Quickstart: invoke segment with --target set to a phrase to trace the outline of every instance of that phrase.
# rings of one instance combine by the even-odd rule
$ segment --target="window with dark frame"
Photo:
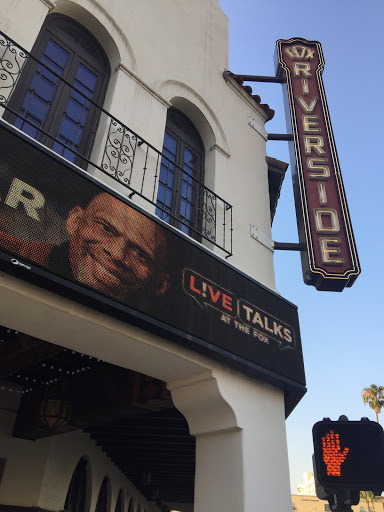
[[[81,458],[77,465],[73,474],[67,494],[64,508],[66,512],[84,512],[85,508],[86,495],[87,481],[87,461],[85,458]]]
[[[99,493],[95,509],[95,512],[107,512],[108,504],[108,478],[104,477]]]
[[[52,14],[48,16],[42,28],[31,53],[35,57],[44,65],[39,64],[30,58],[8,105],[17,115],[8,112],[4,117],[18,128],[72,162],[84,166],[84,161],[78,155],[88,156],[91,150],[99,114],[89,101],[89,99],[102,106],[110,73],[110,67],[105,53],[94,37],[83,27],[73,20],[63,15]],[[54,72],[74,87],[77,91],[68,86],[50,71]],[[44,134],[42,130],[50,134],[56,141]]]
[[[166,156],[161,161],[156,213],[160,218],[191,236],[197,237],[193,229],[198,228],[200,212],[199,207],[199,182],[202,183],[204,176],[203,168],[204,158],[204,146],[198,131],[190,120],[181,111],[171,107],[168,112],[162,153]]]

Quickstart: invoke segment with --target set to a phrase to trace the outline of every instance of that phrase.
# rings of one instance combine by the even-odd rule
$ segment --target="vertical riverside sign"
[[[297,38],[287,40],[277,40],[277,76],[286,77],[284,91],[286,110],[289,109],[294,143],[290,143],[291,161],[297,218],[300,242],[305,244],[306,250],[301,253],[304,282],[323,291],[341,291],[347,286],[351,286],[360,272],[360,267],[334,140],[322,78],[324,59],[320,43]],[[287,114],[287,126],[289,122]]]

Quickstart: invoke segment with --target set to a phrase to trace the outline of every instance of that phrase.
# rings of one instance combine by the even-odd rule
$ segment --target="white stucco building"
[[[295,308],[275,292],[271,223],[286,165],[266,156],[266,123],[274,113],[228,72],[228,21],[217,0],[142,0],[2,0],[0,16],[2,68],[6,77],[0,92],[3,159],[0,168],[5,177],[1,183],[1,223],[0,322],[2,335],[0,349],[0,512],[84,510],[144,512],[173,509],[185,512],[252,512],[257,499],[258,509],[278,512],[291,510],[285,419],[305,392],[300,339]],[[117,199],[150,220],[144,239],[153,227],[159,247],[163,230],[168,240],[168,253],[176,243],[191,259],[183,270],[183,287],[174,292],[198,311],[184,331],[177,322],[178,309],[169,309],[164,297],[164,319],[146,305],[119,310],[117,292],[109,292],[122,265],[86,272],[84,279],[49,266],[33,244],[42,239],[42,229],[55,247],[69,236],[56,226],[64,213],[52,206],[73,182],[73,196],[80,192],[79,179],[114,195],[102,213]],[[151,282],[155,295],[166,297],[166,272],[158,269]],[[52,181],[30,181],[23,172],[39,175],[41,158]],[[199,315],[216,315],[205,339],[200,326]],[[75,206],[72,221],[90,222],[86,207]],[[200,254],[218,274],[210,278],[199,268]],[[124,238],[122,232],[96,217],[98,228]],[[114,240],[100,250],[104,259],[119,249]],[[238,279],[245,294],[256,288],[255,299],[229,287]],[[55,168],[69,172],[67,181],[56,179]],[[94,284],[104,271],[104,289]],[[169,258],[177,266],[184,253]],[[51,198],[41,192],[57,186]],[[50,286],[47,268],[56,275]],[[24,55],[22,48],[44,65]],[[137,250],[142,242],[128,242]],[[71,235],[71,221],[67,221],[66,229]],[[74,279],[83,285],[71,288]]]
[[[314,474],[311,472],[307,472],[303,474],[303,482],[298,485],[297,490],[297,494],[300,495],[312,496],[316,496],[316,491],[315,487]]]

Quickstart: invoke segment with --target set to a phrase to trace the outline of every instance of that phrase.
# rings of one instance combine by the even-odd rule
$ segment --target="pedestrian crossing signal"
[[[317,481],[323,488],[332,492],[339,489],[360,490],[371,490],[375,492],[384,489],[384,433],[382,427],[377,423],[364,419],[360,421],[332,421],[327,419],[315,424],[313,428],[314,456],[314,469]]]

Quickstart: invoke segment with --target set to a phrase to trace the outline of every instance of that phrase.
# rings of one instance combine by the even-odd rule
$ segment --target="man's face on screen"
[[[73,274],[77,280],[114,298],[122,300],[131,300],[147,293],[159,295],[165,292],[169,285],[169,276],[163,271],[166,254],[166,240],[161,228],[154,222],[108,194],[103,193],[94,197],[85,209],[78,206],[71,210],[67,222],[67,230],[70,236],[69,258]]]

